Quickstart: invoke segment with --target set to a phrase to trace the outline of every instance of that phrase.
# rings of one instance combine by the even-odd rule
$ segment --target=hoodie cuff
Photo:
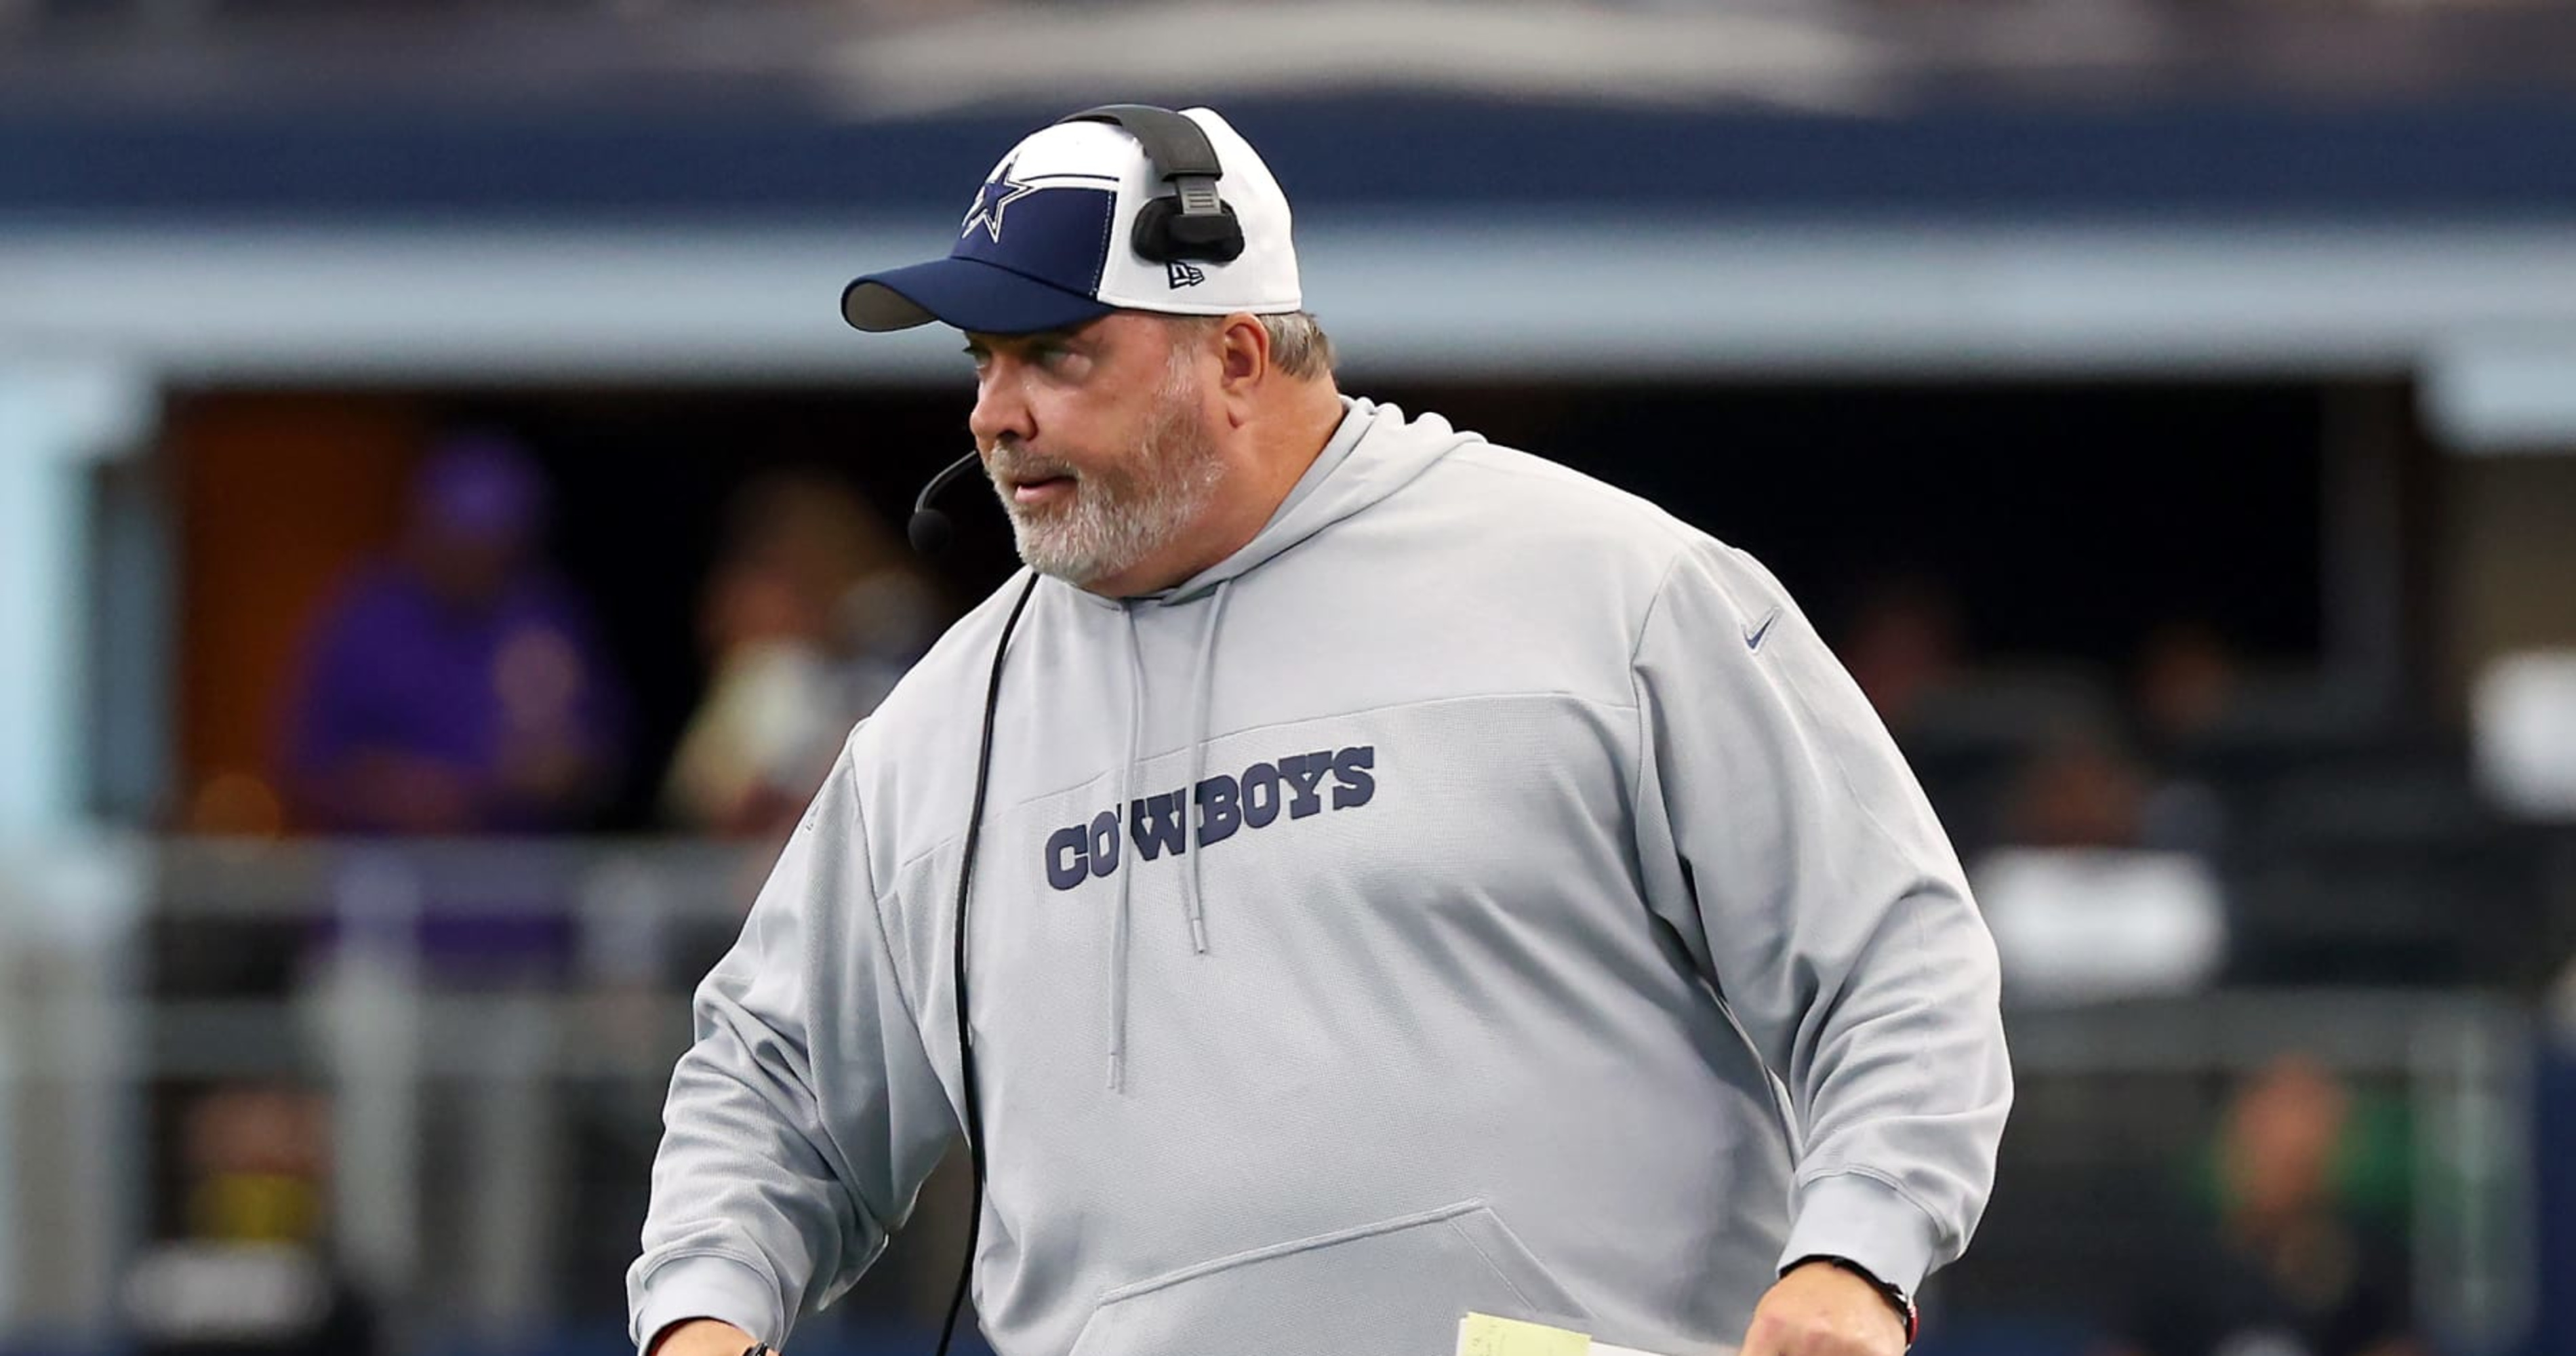
[[[630,1338],[641,1356],[665,1328],[690,1319],[710,1318],[734,1325],[773,1347],[783,1345],[787,1335],[776,1292],[767,1276],[748,1265],[723,1256],[696,1254],[671,1259],[638,1282],[630,1309]]]
[[[1783,1269],[1804,1258],[1820,1254],[1846,1258],[1911,1296],[1916,1294],[1933,1263],[1937,1226],[1927,1215],[1899,1193],[1871,1177],[1842,1172],[1809,1180],[1798,1194],[1796,1218],[1778,1264]]]

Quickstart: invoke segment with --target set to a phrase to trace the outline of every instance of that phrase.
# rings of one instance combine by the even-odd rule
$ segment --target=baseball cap
[[[1293,312],[1302,308],[1288,202],[1269,170],[1247,142],[1214,111],[1201,107],[1181,111],[1204,131],[1223,171],[1215,186],[1240,225],[1245,247],[1231,262],[1196,259],[1156,262],[1138,254],[1133,243],[1136,218],[1150,201],[1171,195],[1137,137],[1110,122],[1080,121],[1053,124],[1022,139],[987,174],[962,219],[954,246],[946,258],[861,276],[844,290],[841,307],[848,324],[865,331],[894,331],[937,321],[968,331],[1014,335],[1071,327],[1120,309],[1190,315]]]

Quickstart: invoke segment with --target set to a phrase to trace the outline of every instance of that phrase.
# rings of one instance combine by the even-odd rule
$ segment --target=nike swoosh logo
[[[1748,628],[1745,632],[1745,639],[1749,650],[1758,651],[1769,631],[1781,614],[1776,608],[1756,627]]]

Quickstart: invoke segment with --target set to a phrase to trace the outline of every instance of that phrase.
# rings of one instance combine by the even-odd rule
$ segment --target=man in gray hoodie
[[[1945,836],[1883,727],[1778,582],[1756,560],[1599,481],[1334,388],[1328,343],[1302,308],[1285,197],[1250,147],[1213,113],[1122,108],[1075,116],[1022,140],[976,193],[950,257],[854,282],[843,311],[862,330],[943,321],[965,331],[978,382],[970,428],[1028,567],[955,626],[857,731],[697,1003],[697,1040],[676,1067],[642,1255],[629,1274],[632,1338],[657,1356],[739,1356],[839,1294],[877,1257],[942,1151],[967,1134],[984,1184],[971,1277],[982,1326],[1001,1356],[1412,1356],[1522,1350],[1537,1322],[1657,1356],[1891,1356],[1909,1344],[1914,1287],[1964,1249],[1985,1202],[2010,1097],[1994,952]]]

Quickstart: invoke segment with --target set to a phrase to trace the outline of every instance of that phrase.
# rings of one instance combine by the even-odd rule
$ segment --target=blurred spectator
[[[832,763],[850,726],[870,712],[937,635],[942,621],[934,593],[878,520],[839,482],[812,474],[787,474],[753,484],[735,503],[724,553],[712,572],[700,623],[712,673],[707,694],[689,721],[664,784],[665,812],[677,823],[725,835],[760,836],[790,828]]]
[[[2041,745],[2020,770],[2008,798],[2004,826],[2006,840],[2023,846],[2061,848],[2129,848],[2142,843],[2149,783],[2145,771],[2108,736],[2086,731],[2063,731]]]
[[[320,1236],[329,1157],[324,1120],[318,1098],[287,1089],[247,1085],[220,1088],[199,1097],[187,1110],[180,1148],[187,1182],[186,1213],[189,1236],[243,1242],[305,1242]]]
[[[1839,656],[1890,730],[1903,734],[1926,697],[1954,683],[1960,674],[1962,644],[1956,605],[1947,588],[1926,576],[1907,576],[1885,584],[1863,603],[1848,630]]]
[[[450,439],[436,450],[415,478],[404,539],[394,554],[356,579],[314,631],[289,722],[286,782],[299,822],[324,831],[446,834],[533,831],[584,827],[613,790],[623,752],[624,700],[580,599],[545,567],[540,554],[546,494],[540,474],[515,444],[494,435]]]
[[[2408,1269],[2393,1236],[2366,1223],[2338,1195],[2338,1174],[2353,1142],[2351,1094],[2336,1077],[2307,1057],[2283,1057],[2250,1077],[2236,1094],[2223,1121],[2216,1165],[2220,1207],[2216,1230],[2175,1251],[2170,1265],[2141,1280],[2136,1308],[2112,1350],[2118,1356],[2420,1356],[2425,1349],[2413,1333]]]
[[[2212,980],[2223,957],[2227,931],[2221,886],[2205,861],[2157,842],[2150,815],[2151,789],[2146,771],[2110,736],[2082,726],[2061,729],[2045,740],[2021,767],[2005,799],[2002,846],[1978,857],[1971,878],[2004,960],[2006,995],[2017,1004],[2086,1002],[2197,990]]]
[[[2135,691],[2143,732],[2159,748],[2169,748],[2188,743],[2220,725],[2233,706],[2241,682],[2241,666],[2234,651],[2214,626],[2199,620],[2177,620],[2156,627],[2140,651]]]
[[[2142,808],[2146,837],[2157,844],[2214,856],[2226,838],[2228,816],[2217,789],[2198,774],[2201,756],[2234,725],[2240,728],[2246,718],[2244,669],[2236,650],[2213,624],[2197,619],[2170,620],[2154,629],[2139,652],[2133,691],[2135,728],[2163,770]]]
[[[362,1356],[376,1349],[375,1318],[332,1261],[327,1244],[329,1155],[323,1103],[318,1097],[280,1088],[238,1086],[217,1089],[199,1098],[186,1112],[180,1144],[185,1188],[185,1236],[146,1249],[126,1281],[126,1310],[142,1356]]]
[[[2077,727],[2055,731],[2024,761],[2007,795],[2003,818],[2004,840],[2021,846],[2056,848],[2138,848],[2212,856],[2223,834],[2222,814],[2206,789],[2196,782],[2159,777],[2106,731]]]
[[[2062,726],[2043,741],[2018,771],[2005,798],[2001,846],[1976,858],[1971,880],[2003,958],[2006,997],[2017,1005],[2081,1003],[2196,991],[2212,982],[2224,958],[2228,931],[2223,890],[2208,861],[2161,834],[2153,810],[2157,800],[2148,773],[2115,739],[2091,726]]]

